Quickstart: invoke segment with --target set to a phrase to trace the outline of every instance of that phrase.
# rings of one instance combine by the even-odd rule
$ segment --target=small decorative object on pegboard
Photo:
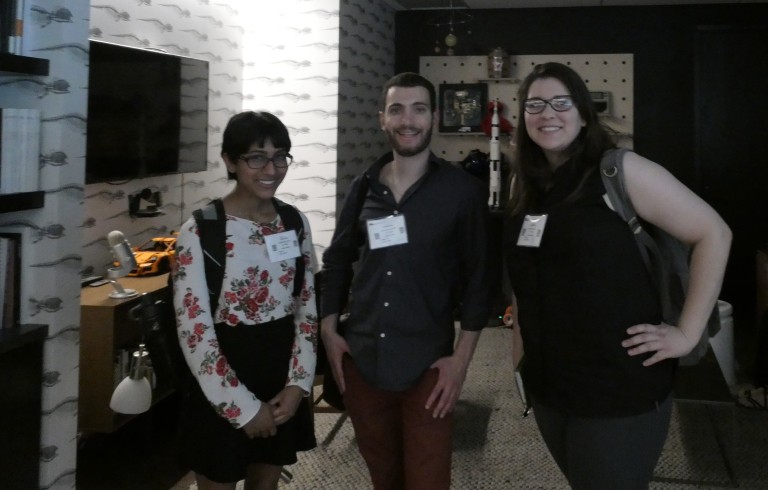
[[[489,145],[490,149],[489,156],[489,199],[488,204],[491,209],[498,209],[501,205],[501,158],[499,136],[499,103],[497,98],[492,104],[491,129],[491,136]]]
[[[510,78],[510,57],[506,50],[501,47],[497,47],[491,51],[488,56],[488,74],[489,78]]]
[[[481,123],[481,128],[485,135],[492,137],[492,120],[494,113],[494,109],[496,109],[498,114],[499,120],[498,122],[499,134],[505,134],[512,136],[514,132],[514,128],[510,121],[503,115],[506,113],[506,105],[498,99],[488,102],[486,115]]]
[[[470,84],[439,84],[439,105],[440,109],[439,132],[469,133],[477,133],[481,131],[481,123],[486,113],[487,97],[487,85],[483,83],[474,83]]]

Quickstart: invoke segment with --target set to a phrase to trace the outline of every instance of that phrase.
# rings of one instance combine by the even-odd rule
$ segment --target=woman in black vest
[[[659,165],[629,151],[623,163],[628,192],[639,216],[692,246],[690,288],[679,325],[662,324],[658,297],[627,223],[608,206],[599,168],[603,152],[616,147],[600,123],[584,81],[572,68],[555,62],[536,66],[521,85],[514,181],[505,231],[505,253],[524,346],[526,393],[531,397],[537,425],[550,452],[574,490],[646,489],[666,438],[671,410],[671,394],[677,359],[696,347],[719,293],[730,246],[731,232],[716,212]]]

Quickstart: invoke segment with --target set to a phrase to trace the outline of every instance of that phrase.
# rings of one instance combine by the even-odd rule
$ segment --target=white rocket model
[[[501,166],[500,143],[499,139],[500,127],[498,109],[498,98],[493,102],[493,112],[491,122],[490,155],[489,160],[490,173],[489,186],[489,199],[488,204],[491,209],[499,209],[501,204]]]

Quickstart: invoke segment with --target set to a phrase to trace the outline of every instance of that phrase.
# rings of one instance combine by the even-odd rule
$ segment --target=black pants
[[[550,452],[571,486],[573,490],[643,490],[647,489],[667,437],[673,401],[671,395],[655,410],[634,416],[611,418],[588,418],[567,416],[555,409],[534,403],[533,413],[542,436]]]

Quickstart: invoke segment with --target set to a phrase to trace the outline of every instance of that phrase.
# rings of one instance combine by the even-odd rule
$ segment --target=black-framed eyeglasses
[[[548,104],[554,111],[563,112],[567,111],[573,107],[573,101],[571,96],[556,96],[548,100],[536,97],[527,99],[523,102],[525,112],[532,114],[537,114],[542,113]]]
[[[293,157],[287,153],[278,153],[270,157],[264,154],[259,153],[255,154],[249,154],[241,155],[238,159],[245,162],[248,167],[254,170],[258,170],[264,168],[270,161],[277,168],[286,168],[293,162]]]

